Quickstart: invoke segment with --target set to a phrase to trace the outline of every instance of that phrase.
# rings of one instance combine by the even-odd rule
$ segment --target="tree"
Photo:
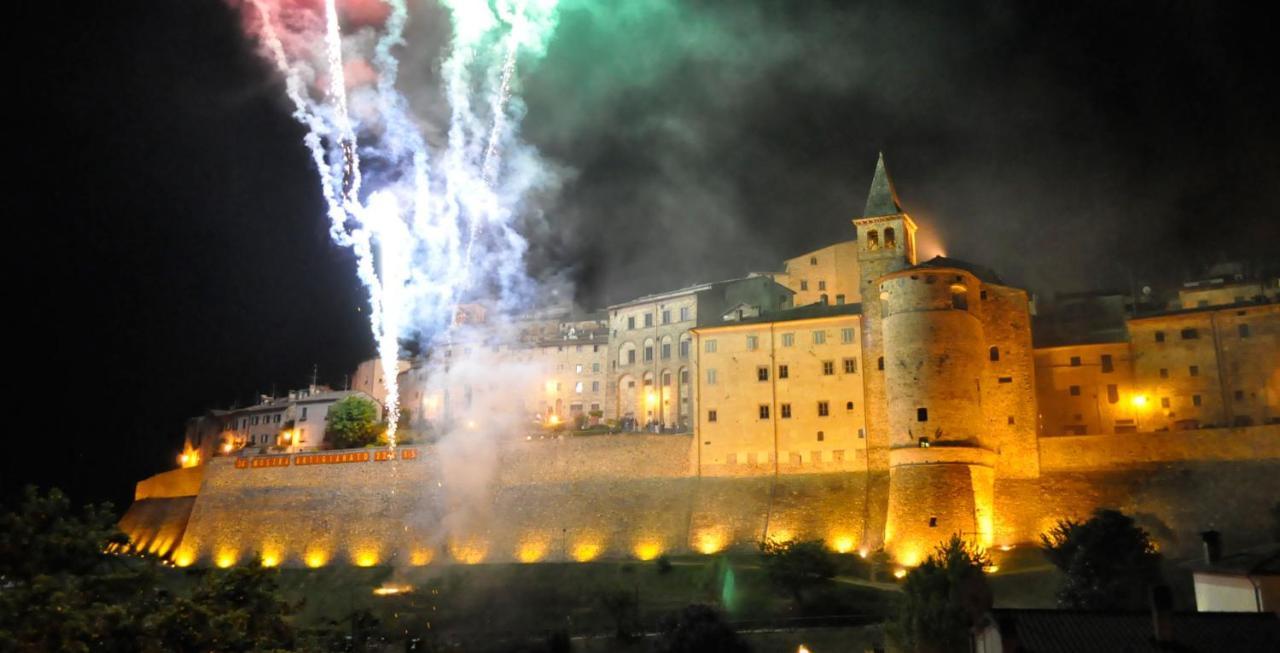
[[[900,640],[905,650],[928,652],[968,651],[970,628],[977,624],[991,608],[992,600],[983,569],[990,564],[985,554],[970,546],[958,535],[953,535],[947,542],[937,547],[924,562],[906,575],[903,585],[904,596],[897,621],[893,625],[893,631]]]
[[[377,404],[360,396],[351,395],[333,404],[328,411],[325,438],[326,445],[333,449],[360,448],[377,442],[380,430]]]
[[[664,617],[661,623],[655,648],[660,653],[745,653],[749,649],[736,633],[722,618],[719,612],[707,605],[695,604]]]
[[[806,589],[822,583],[835,575],[836,567],[834,559],[822,541],[816,540],[798,542],[794,541],[781,542],[771,539],[761,544],[762,563],[771,582],[778,588],[791,594],[798,605],[803,605],[803,594]]]
[[[1116,510],[1098,509],[1088,521],[1061,520],[1047,533],[1041,536],[1043,551],[1049,560],[1067,576],[1057,594],[1059,606],[1067,608],[1092,609],[1137,609],[1144,606],[1149,589],[1161,582],[1161,558],[1147,532],[1136,524],[1132,518]]]

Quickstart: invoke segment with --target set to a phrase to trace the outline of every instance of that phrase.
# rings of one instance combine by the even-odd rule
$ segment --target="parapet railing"
[[[398,456],[391,449],[307,452],[288,454],[269,454],[237,457],[234,466],[238,469],[251,469],[338,464],[385,462],[398,458],[405,461],[418,459],[418,452],[416,448],[397,448]]]

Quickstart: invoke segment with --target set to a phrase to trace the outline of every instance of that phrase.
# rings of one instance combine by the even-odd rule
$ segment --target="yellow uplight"
[[[377,564],[379,557],[376,551],[368,549],[364,549],[356,552],[353,558],[354,565],[361,567],[371,567]]]
[[[794,539],[794,534],[790,529],[783,528],[774,531],[769,537],[770,540],[780,543],[787,543]]]
[[[187,567],[194,563],[195,557],[194,553],[187,549],[182,549],[176,553],[173,559],[174,564],[179,567]]]
[[[904,578],[907,572],[904,568],[897,568],[893,573],[894,577],[898,579]]]
[[[724,546],[724,539],[719,533],[709,532],[698,535],[696,549],[702,553],[708,555],[713,554],[721,550]]]
[[[575,545],[573,551],[573,556],[576,561],[581,562],[586,562],[596,558],[600,553],[602,548],[600,544],[595,542],[583,542]]]
[[[273,551],[263,552],[261,559],[261,566],[270,568],[278,566],[280,563],[280,556],[278,552]]]
[[[548,423],[553,426],[559,424],[560,420],[559,416],[555,414],[551,414],[548,418]]]
[[[218,553],[215,559],[216,566],[220,568],[228,568],[235,564],[237,557],[236,553],[233,551],[223,551]]]
[[[406,585],[383,585],[373,590],[373,594],[377,596],[391,596],[411,592],[413,587]]]
[[[428,549],[415,549],[410,554],[410,564],[414,566],[423,566],[429,564],[432,560],[434,556],[432,551]]]
[[[517,559],[523,563],[531,563],[536,562],[542,559],[546,552],[546,546],[545,542],[539,541],[529,541],[521,544],[517,552]]]
[[[1012,545],[1007,544],[999,545],[999,549],[1006,552],[1011,550],[1013,548]]]
[[[645,399],[646,403],[649,407],[653,407],[657,405],[658,401],[657,393],[651,390],[647,391]]]
[[[1142,408],[1146,406],[1148,402],[1148,397],[1145,395],[1134,395],[1131,399],[1132,405],[1136,408]]]
[[[662,550],[660,545],[655,542],[642,542],[637,544],[634,550],[634,554],[638,559],[646,561],[654,559],[660,555]]]
[[[837,536],[832,543],[832,548],[839,553],[847,553],[853,550],[854,544],[853,538],[849,536]]]
[[[312,550],[307,553],[305,557],[305,562],[308,567],[313,568],[323,567],[328,561],[328,554],[321,550]]]
[[[450,553],[454,559],[465,564],[477,564],[483,561],[487,557],[488,549],[487,544],[477,538],[466,542],[454,542],[450,544]]]

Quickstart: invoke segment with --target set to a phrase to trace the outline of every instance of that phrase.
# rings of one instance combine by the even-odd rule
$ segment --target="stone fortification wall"
[[[808,474],[797,476],[701,479],[690,473],[688,437],[654,436],[600,437],[514,443],[500,449],[496,469],[502,470],[478,488],[469,479],[441,466],[437,450],[414,446],[415,456],[392,463],[371,457],[353,462],[285,463],[289,456],[262,456],[249,459],[214,459],[207,467],[206,480],[191,512],[190,526],[174,556],[176,563],[228,565],[251,560],[287,565],[426,563],[436,560],[460,563],[596,559],[601,557],[649,559],[663,553],[712,552],[735,546],[754,546],[764,535],[824,539],[843,551],[878,542],[884,518],[860,507],[883,504],[886,482],[880,474],[868,485],[866,474]],[[347,452],[324,455],[342,460]]]
[[[177,497],[189,497],[198,494],[204,476],[205,466],[181,468],[154,475],[137,483],[135,487],[135,500],[168,498]]]
[[[824,540],[833,548],[846,551],[883,545],[890,474],[841,472],[749,477],[706,477],[690,473],[689,438],[676,436],[601,436],[515,443],[502,447],[494,464],[500,471],[482,483],[467,475],[466,463],[442,469],[438,452],[428,447],[412,447],[415,456],[392,463],[377,460],[379,450],[353,452],[366,458],[356,462],[331,462],[353,453],[310,454],[309,464],[297,465],[297,457],[216,458],[205,466],[198,496],[144,497],[135,502],[120,524],[140,549],[171,555],[177,564],[228,564],[259,561],[282,565],[458,563],[649,558],[665,553],[714,552],[728,548],[752,548],[763,536]],[[1047,466],[1039,479],[997,479],[994,484],[994,544],[1033,542],[1060,517],[1082,518],[1097,507],[1114,507],[1136,515],[1168,551],[1193,550],[1197,531],[1212,527],[1224,532],[1231,546],[1251,544],[1266,536],[1266,510],[1280,495],[1280,456],[1249,461],[1249,449],[1228,449],[1203,442],[1195,445],[1238,460],[1136,462],[1093,470],[1069,469],[1061,461]],[[1183,455],[1207,455],[1191,445],[1205,438],[1275,440],[1275,430],[1127,435],[1182,442]],[[1068,449],[1084,457],[1114,446],[1093,435],[1050,455],[1050,460],[1066,460]],[[194,475],[184,470],[147,486],[179,488]],[[920,532],[942,539],[949,534],[923,526],[930,515],[919,513]],[[991,499],[965,492],[983,503]]]
[[[1062,518],[1085,519],[1095,508],[1113,508],[1134,516],[1154,537],[1162,552],[1173,558],[1196,556],[1200,545],[1198,532],[1212,528],[1222,532],[1231,550],[1270,541],[1272,525],[1268,512],[1280,496],[1280,460],[1220,461],[1143,464],[1124,469],[1046,472],[1038,479],[1001,479],[996,481],[996,544],[1038,543],[1040,536]]]
[[[1148,433],[1049,437],[1040,439],[1040,462],[1044,472],[1061,471],[1105,470],[1154,463],[1165,463],[1181,461],[1245,461],[1280,458],[1280,424],[1244,428],[1207,429]]]

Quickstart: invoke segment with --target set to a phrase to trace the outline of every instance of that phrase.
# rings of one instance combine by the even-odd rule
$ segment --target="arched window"
[[[952,292],[952,304],[954,309],[963,310],[967,310],[967,297],[966,292],[963,288],[957,287],[953,287]]]
[[[990,361],[1000,361],[1000,355],[998,347],[992,346],[989,350]]]
[[[886,249],[896,248],[896,236],[895,231],[891,226],[884,229],[884,245]]]
[[[870,230],[867,235],[867,250],[874,250],[879,249],[879,235],[877,230]]]

